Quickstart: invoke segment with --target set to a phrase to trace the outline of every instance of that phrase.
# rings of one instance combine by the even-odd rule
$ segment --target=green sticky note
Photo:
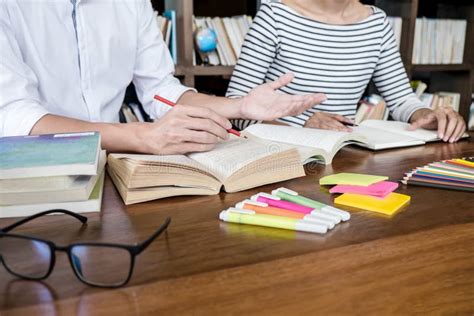
[[[327,176],[320,179],[320,185],[353,185],[366,186],[382,181],[389,179],[385,176],[368,175],[366,174],[347,173],[340,173]]]

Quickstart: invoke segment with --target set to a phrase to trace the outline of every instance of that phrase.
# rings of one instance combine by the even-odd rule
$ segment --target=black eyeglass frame
[[[128,283],[132,276],[135,263],[135,257],[145,250],[149,245],[165,231],[171,222],[171,218],[167,217],[164,222],[152,235],[142,242],[133,245],[112,243],[92,242],[73,243],[63,247],[57,245],[52,241],[21,234],[10,234],[9,231],[32,220],[42,216],[54,213],[62,213],[73,217],[81,221],[84,226],[87,222],[88,218],[79,214],[63,209],[55,209],[41,212],[23,219],[6,227],[0,229],[0,237],[10,237],[23,239],[41,242],[48,245],[51,253],[50,264],[45,275],[38,277],[34,277],[24,276],[15,272],[10,269],[4,260],[0,252],[0,260],[7,271],[11,274],[22,279],[39,281],[48,278],[55,266],[56,260],[56,251],[62,252],[66,252],[71,266],[77,278],[86,285],[103,288],[117,288],[123,286]],[[76,265],[73,261],[73,256],[72,249],[78,246],[100,247],[119,248],[125,250],[130,254],[131,258],[130,268],[126,279],[120,283],[107,285],[91,282],[86,280],[77,269]]]

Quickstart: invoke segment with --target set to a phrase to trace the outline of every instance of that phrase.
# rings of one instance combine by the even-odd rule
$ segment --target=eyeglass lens
[[[82,279],[90,284],[106,286],[115,286],[120,285],[127,280],[132,266],[132,257],[129,251],[123,248],[117,247],[109,247],[98,245],[78,245],[72,247],[70,255],[72,263],[75,270]]]
[[[0,236],[0,255],[4,263],[8,269],[17,274],[24,277],[36,279],[44,278],[48,272],[51,264],[52,254],[50,246],[44,242],[31,239],[9,236]]]

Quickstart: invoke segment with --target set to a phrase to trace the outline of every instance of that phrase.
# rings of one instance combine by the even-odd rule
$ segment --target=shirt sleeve
[[[226,96],[230,98],[237,98],[245,96],[254,88],[264,83],[267,73],[275,58],[279,47],[279,40],[271,6],[267,4],[262,4],[261,8],[257,14],[245,38],[238,61],[234,69],[229,85]],[[248,126],[259,122],[252,120],[232,120],[233,124],[241,130]]]
[[[14,35],[9,18],[9,16],[4,4],[0,4],[0,136],[11,136],[28,135],[35,124],[39,120],[49,112],[41,105],[38,89],[38,84],[37,79],[34,73],[23,60],[19,45]]]
[[[381,54],[375,69],[373,77],[373,81],[387,104],[389,110],[393,119],[399,121],[408,122],[412,114],[417,110],[426,107],[415,95],[410,87],[408,78],[403,64],[400,55],[393,31],[391,25],[385,17],[383,28],[382,37]]]
[[[196,91],[193,89],[182,85],[177,78],[174,77],[174,64],[167,46],[157,25],[155,15],[150,0],[142,0],[138,2],[137,18],[138,24],[138,37],[136,61],[133,81],[136,89],[137,95],[145,110],[152,118],[161,118],[170,108],[170,107],[158,101],[154,100],[154,95],[159,95],[176,103],[183,93],[190,90]]]

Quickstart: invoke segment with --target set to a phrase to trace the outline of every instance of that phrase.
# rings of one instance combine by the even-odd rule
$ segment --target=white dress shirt
[[[153,100],[154,93],[176,102],[187,89],[173,76],[174,65],[160,32],[149,0],[0,0],[0,136],[27,135],[38,120],[48,113],[95,122],[118,122],[120,109],[127,86],[133,80],[139,98],[147,112],[154,118],[160,118],[170,107]]]

